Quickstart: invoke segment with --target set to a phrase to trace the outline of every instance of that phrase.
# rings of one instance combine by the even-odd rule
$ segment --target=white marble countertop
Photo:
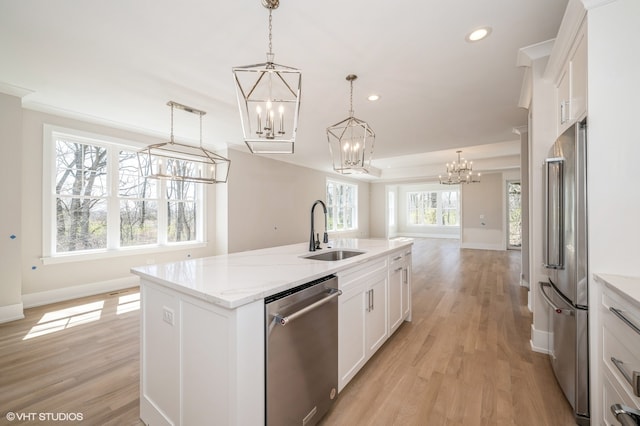
[[[640,277],[630,277],[611,274],[598,273],[594,275],[595,279],[618,293],[640,310]]]
[[[385,255],[390,252],[412,244],[412,239],[338,239],[322,245],[324,249],[314,252],[308,252],[308,243],[304,243],[188,260],[162,264],[134,267],[131,271],[142,278],[226,308],[232,309],[305,283],[340,271]],[[337,261],[324,261],[305,259],[304,256],[321,253],[340,248],[347,248],[365,252],[364,254]]]

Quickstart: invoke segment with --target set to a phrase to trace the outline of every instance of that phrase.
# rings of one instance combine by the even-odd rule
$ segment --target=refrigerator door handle
[[[564,233],[564,202],[563,185],[564,165],[565,159],[560,157],[550,158],[545,160],[545,239],[543,246],[543,256],[544,266],[549,269],[561,269],[564,267],[563,248],[564,243],[563,239]]]
[[[551,284],[546,282],[539,282],[540,290],[542,295],[544,299],[551,308],[558,314],[570,316],[574,315],[574,311],[570,309],[561,308],[556,305],[547,294],[544,289],[544,287],[551,287]]]

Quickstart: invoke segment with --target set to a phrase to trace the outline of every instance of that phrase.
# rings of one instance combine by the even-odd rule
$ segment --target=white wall
[[[601,334],[599,312],[600,301],[593,273],[607,273],[639,277],[640,273],[640,220],[640,198],[637,186],[638,178],[637,161],[640,157],[640,140],[637,123],[640,115],[640,2],[636,0],[617,0],[588,10],[588,112],[587,151],[588,205],[590,337],[592,415],[593,419],[602,419],[602,412],[610,408],[602,405],[602,389],[600,364],[602,349],[598,338]]]
[[[369,209],[370,215],[369,220],[370,226],[369,233],[372,238],[391,238],[396,236],[394,235],[390,235],[387,226],[387,195],[388,189],[386,183],[370,183],[370,202]],[[397,203],[397,196],[396,198],[396,205]]]
[[[232,149],[228,151],[231,162],[229,181],[227,185],[228,199],[228,253],[310,241],[310,212],[315,199],[326,201],[326,179],[330,179],[358,184],[358,230],[353,232],[330,233],[329,238],[343,238],[350,237],[367,238],[369,234],[369,183],[354,180],[337,174],[318,171]],[[315,208],[315,229],[321,236],[324,229],[324,221],[321,206]]]
[[[22,192],[21,183],[22,145],[22,111],[20,98],[8,95],[0,94],[0,157],[3,163],[0,169],[0,192],[2,199],[2,208],[0,208],[0,322],[22,318],[22,306],[21,289],[22,285],[21,266],[21,254],[24,236],[22,228]]]
[[[640,134],[637,123],[640,116],[640,21],[640,2],[636,0],[618,0],[590,10],[588,16],[588,108],[589,112],[588,131],[588,203],[590,268],[592,273],[610,273],[634,276],[640,276],[640,220],[640,195],[637,184],[639,177],[637,164],[640,157]]]
[[[505,187],[505,180],[502,173],[483,173],[479,183],[466,185],[462,185],[462,233],[461,247],[468,248],[499,250],[506,250],[506,227],[505,220],[506,216],[505,203],[506,194]]]

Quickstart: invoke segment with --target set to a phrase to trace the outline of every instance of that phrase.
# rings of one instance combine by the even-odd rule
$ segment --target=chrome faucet
[[[320,245],[319,234],[318,235],[317,240],[315,236],[314,223],[314,210],[317,204],[321,204],[322,208],[323,208],[325,225],[324,230],[323,243],[328,243],[327,224],[327,210],[326,206],[322,200],[316,200],[312,206],[311,211],[311,227],[309,247],[309,251],[315,251],[316,249],[320,249]]]

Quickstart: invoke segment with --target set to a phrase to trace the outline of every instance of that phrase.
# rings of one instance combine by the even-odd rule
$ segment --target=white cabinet
[[[403,250],[393,253],[389,257],[389,294],[388,298],[389,306],[389,328],[391,332],[395,331],[401,324],[405,320],[409,318],[411,310],[411,293],[410,289],[411,269],[411,250]]]
[[[387,315],[387,301],[388,267],[387,258],[367,263],[338,273],[339,286],[343,293],[339,299],[339,350],[338,365],[339,373],[339,392],[345,386],[384,342],[388,336]]]
[[[344,292],[339,298],[339,354],[338,358],[339,380],[338,388],[340,392],[404,320],[410,320],[411,312],[411,248],[404,247],[379,260],[373,260],[338,273],[339,288]]]
[[[367,307],[365,317],[366,344],[367,350],[367,359],[379,349],[389,336],[387,322],[387,278],[386,274],[379,274],[371,279],[366,288],[365,295]]]
[[[600,322],[598,326],[599,365],[601,388],[598,398],[602,405],[602,419],[605,424],[618,424],[610,410],[612,404],[621,404],[636,410],[640,409],[640,301],[620,290],[627,285],[631,288],[640,288],[640,279],[612,276],[596,276],[597,281],[601,284]]]
[[[586,114],[587,110],[587,55],[586,24],[583,23],[571,47],[568,57],[557,81],[556,88],[557,127],[559,135],[578,120],[583,118]]]

